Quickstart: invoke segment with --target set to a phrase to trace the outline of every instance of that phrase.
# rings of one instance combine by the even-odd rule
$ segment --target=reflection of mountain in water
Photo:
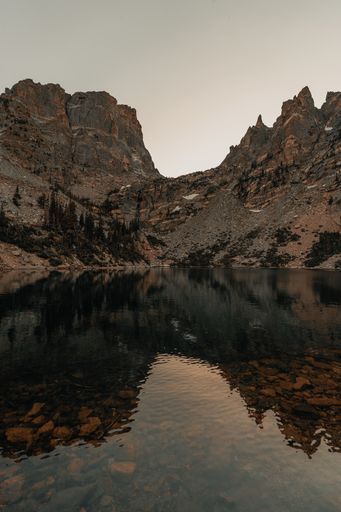
[[[332,449],[340,449],[340,349],[341,327],[337,317],[340,283],[340,274],[302,271],[155,270],[142,273],[116,274],[94,273],[32,276],[27,274],[2,278],[0,286],[0,353],[3,361],[1,376],[2,398],[0,402],[2,417],[1,444],[8,455],[15,454],[18,447],[29,453],[39,453],[53,449],[59,443],[68,444],[79,438],[95,443],[116,432],[128,428],[131,414],[138,406],[139,387],[147,377],[150,365],[159,352],[178,353],[218,364],[231,387],[238,390],[246,404],[250,414],[260,424],[264,412],[270,408],[276,413],[279,427],[291,445],[300,447],[309,454],[314,453],[323,435]]]

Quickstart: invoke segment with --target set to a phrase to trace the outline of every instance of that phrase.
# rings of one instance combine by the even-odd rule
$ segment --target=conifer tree
[[[20,206],[21,194],[20,196],[19,186],[17,186],[13,197],[13,203],[18,207]]]
[[[93,237],[94,233],[94,228],[95,228],[93,215],[92,215],[91,212],[87,213],[85,217],[84,228],[85,235],[90,239]]]
[[[79,219],[79,224],[81,229],[83,230],[85,222],[84,220],[84,216],[83,212],[82,212]]]

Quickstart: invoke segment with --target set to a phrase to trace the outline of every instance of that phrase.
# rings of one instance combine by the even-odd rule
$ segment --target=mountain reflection
[[[133,425],[133,413],[138,412],[140,391],[158,354],[175,354],[204,361],[215,366],[227,382],[227,388],[238,391],[252,420],[261,426],[266,411],[271,410],[275,413],[279,429],[290,446],[301,449],[311,457],[316,451],[323,437],[330,450],[340,451],[341,357],[339,306],[340,274],[310,271],[178,270],[168,269],[113,274],[89,272],[78,274],[6,274],[0,278],[0,355],[1,359],[0,444],[3,456],[14,457],[47,453],[62,445],[69,445],[80,441],[97,445],[113,435],[128,431]]]

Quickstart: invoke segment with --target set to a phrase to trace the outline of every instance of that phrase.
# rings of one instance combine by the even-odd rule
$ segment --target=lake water
[[[144,511],[219,512],[230,511],[253,512],[328,512],[341,510],[341,273],[303,270],[193,270],[156,269],[137,272],[65,274],[13,273],[0,276],[0,509],[9,512],[127,512]]]

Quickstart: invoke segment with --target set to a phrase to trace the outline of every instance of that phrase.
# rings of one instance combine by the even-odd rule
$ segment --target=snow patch
[[[316,187],[318,185],[315,184],[313,185],[311,185],[307,186],[307,189],[312,189]]]
[[[249,211],[253,213],[259,213],[263,210],[259,209],[250,209]]]
[[[175,213],[180,211],[181,209],[181,207],[180,206],[176,206],[172,211],[171,213]]]
[[[185,196],[182,197],[187,200],[192,200],[199,195],[198,193],[195,193]]]
[[[129,183],[128,185],[122,186],[121,185],[120,191],[121,191],[127,188],[130,188],[131,186]]]
[[[329,131],[333,130],[333,127],[329,126],[326,126],[325,129],[325,131],[329,132]]]

